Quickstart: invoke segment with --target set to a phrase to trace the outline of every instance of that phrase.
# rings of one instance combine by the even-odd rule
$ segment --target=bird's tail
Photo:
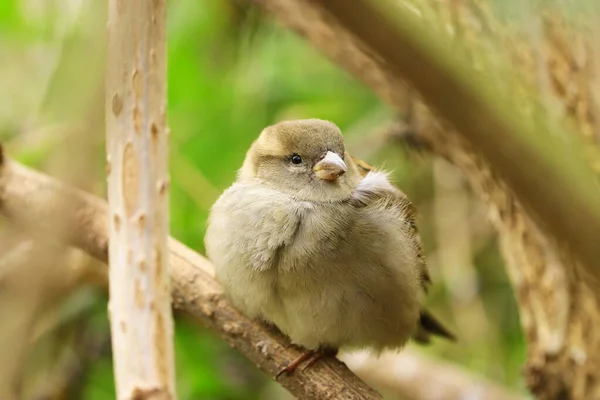
[[[456,341],[456,337],[446,328],[428,311],[423,309],[421,312],[417,329],[413,336],[414,341],[424,344],[428,344],[431,340],[431,336],[440,336],[452,341]]]

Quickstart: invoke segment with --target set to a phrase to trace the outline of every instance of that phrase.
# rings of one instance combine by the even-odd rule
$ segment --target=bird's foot
[[[275,378],[278,379],[282,374],[291,375],[304,361],[308,360],[306,364],[302,369],[302,372],[306,370],[316,363],[319,360],[324,357],[331,356],[335,356],[337,353],[337,349],[327,348],[320,348],[316,350],[307,350],[293,361],[279,371]]]
[[[306,351],[298,357],[293,361],[279,371],[276,376],[276,380],[284,373],[289,376],[293,373],[302,362],[312,357],[315,353],[315,351],[311,350],[307,350],[309,351]]]
[[[302,368],[302,372],[306,370],[316,363],[319,360],[327,355],[326,353],[322,351],[318,351],[313,354],[312,355],[308,360],[304,367]]]

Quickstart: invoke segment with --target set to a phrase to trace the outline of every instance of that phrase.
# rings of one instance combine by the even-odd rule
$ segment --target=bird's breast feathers
[[[302,263],[321,258],[334,258],[335,249],[341,241],[354,240],[360,241],[361,237],[352,237],[360,229],[377,230],[380,224],[381,232],[375,236],[385,235],[388,226],[393,230],[402,229],[405,208],[404,195],[389,182],[386,173],[371,171],[361,181],[347,201],[318,203],[299,200],[290,195],[262,185],[259,181],[235,183],[223,193],[212,209],[207,234],[207,250],[211,259],[218,264],[217,269],[232,263],[242,263],[256,272],[278,267],[288,269]],[[291,263],[278,266],[283,257]]]
[[[236,183],[222,195],[213,207],[206,236],[206,246],[209,257],[215,265],[217,277],[236,306],[251,317],[259,317],[273,322],[300,344],[310,345],[310,338],[329,338],[330,342],[346,342],[337,326],[342,323],[332,316],[340,313],[345,316],[354,309],[355,315],[345,323],[349,331],[356,332],[355,339],[360,343],[379,336],[382,343],[393,343],[404,338],[396,334],[399,324],[410,324],[415,321],[418,309],[417,295],[411,288],[418,287],[412,247],[402,236],[402,208],[384,196],[393,189],[384,174],[375,173],[366,177],[354,193],[363,204],[357,205],[353,198],[341,203],[314,203],[299,201],[288,195],[256,184]],[[363,324],[363,319],[370,315],[386,323],[377,333],[362,331],[375,328]],[[383,305],[374,301],[373,292],[386,299]],[[304,314],[312,316],[310,321],[303,318]]]

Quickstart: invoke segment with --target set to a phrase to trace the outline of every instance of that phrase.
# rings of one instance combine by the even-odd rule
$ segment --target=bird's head
[[[350,198],[354,187],[360,179],[357,170],[345,151],[343,137],[339,128],[333,122],[315,119],[285,121],[265,128],[249,150],[239,174],[240,179],[258,179],[270,186],[293,195],[299,199],[310,201],[336,201]]]

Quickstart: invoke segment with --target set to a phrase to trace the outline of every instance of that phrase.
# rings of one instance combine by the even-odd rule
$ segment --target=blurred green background
[[[437,357],[450,360],[506,386],[524,392],[521,371],[526,352],[513,295],[481,202],[472,196],[461,174],[445,162],[381,137],[384,129],[396,117],[369,90],[271,18],[242,1],[208,0],[202,1],[184,0],[168,2],[168,115],[171,132],[171,235],[201,253],[208,209],[222,190],[231,184],[250,144],[265,126],[283,119],[316,117],[336,122],[345,134],[350,151],[372,163],[392,170],[395,181],[420,209],[419,224],[435,284],[428,299],[432,310],[456,332],[460,340],[455,344],[438,341],[428,347],[409,345]],[[29,165],[103,196],[105,195],[103,70],[105,66],[106,1],[46,0],[3,0],[0,4],[0,135],[10,155]],[[66,398],[99,400],[115,398],[108,335],[105,290],[92,285],[74,291],[61,302],[53,315],[55,326],[38,340],[28,359],[33,375],[48,377],[56,359],[66,354],[94,353],[90,360],[79,363],[77,384]],[[184,315],[176,313],[177,380],[179,399],[278,399],[284,396],[272,381],[216,337]],[[94,349],[78,347],[83,334]],[[37,381],[32,378],[27,390],[34,394]]]

